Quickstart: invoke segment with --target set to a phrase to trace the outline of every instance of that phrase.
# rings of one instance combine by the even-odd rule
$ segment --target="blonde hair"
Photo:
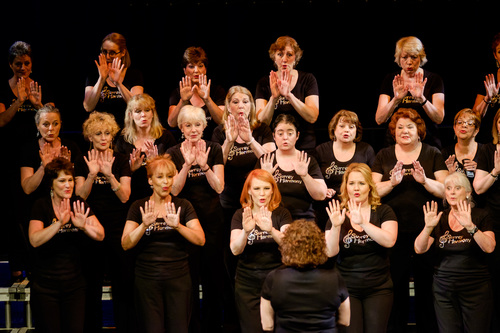
[[[248,117],[251,131],[260,125],[260,123],[256,117],[255,102],[251,92],[247,88],[240,86],[232,86],[228,91],[225,100],[225,106],[223,116],[224,124],[227,120],[228,116],[230,113],[230,103],[233,97],[236,93],[240,93],[245,95],[249,97],[250,103],[250,111]]]
[[[417,37],[411,36],[407,36],[409,37],[404,37],[398,40],[396,44],[395,55],[395,61],[401,68],[400,58],[403,51],[411,55],[418,55],[420,59],[420,67],[426,64],[428,60],[427,60],[425,51],[422,43]]]
[[[370,188],[368,197],[368,201],[372,209],[375,210],[377,206],[381,205],[381,199],[376,188],[376,185],[372,177],[372,172],[370,168],[367,164],[363,163],[351,163],[346,170],[343,176],[342,183],[340,189],[341,195],[340,193],[341,204],[342,208],[347,208],[347,204],[350,198],[347,192],[347,185],[349,177],[352,172],[357,172],[361,173],[364,179]]]
[[[122,134],[126,142],[133,144],[137,138],[137,130],[132,114],[135,110],[140,109],[146,110],[149,109],[153,114],[153,116],[150,129],[149,134],[152,138],[157,139],[161,137],[163,133],[164,129],[160,121],[159,117],[157,113],[154,99],[148,94],[145,93],[132,96],[128,102],[125,114],[124,127],[122,131]]]
[[[82,133],[85,139],[88,141],[90,136],[96,133],[100,130],[108,129],[110,132],[113,139],[119,130],[119,127],[115,120],[115,117],[110,113],[94,111],[90,114],[88,119],[84,122],[82,127],[83,129]]]
[[[201,108],[190,105],[185,106],[180,109],[177,120],[178,124],[178,127],[181,128],[182,124],[189,121],[193,122],[195,121],[199,121],[203,123],[204,127],[206,127],[207,123],[205,111]]]

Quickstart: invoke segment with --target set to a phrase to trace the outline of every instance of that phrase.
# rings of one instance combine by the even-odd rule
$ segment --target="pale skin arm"
[[[382,181],[383,175],[376,172],[372,172],[372,178],[376,185],[377,191],[381,197],[383,197],[390,193],[394,187],[401,183],[403,177],[404,171],[403,166],[403,162],[398,161],[392,170],[390,179],[386,181]]]
[[[378,227],[369,222],[364,219],[361,213],[361,204],[357,205],[354,201],[350,200],[348,203],[350,214],[350,219],[352,223],[361,226],[364,231],[376,242],[380,245],[384,247],[389,248],[393,247],[396,241],[397,237],[397,222],[393,220],[383,222],[380,227]]]
[[[420,233],[415,240],[414,245],[415,252],[419,255],[428,251],[432,245],[435,239],[431,235],[432,231],[438,224],[443,212],[438,212],[438,206],[435,201],[431,201],[426,203],[423,207],[425,225],[423,229]]]
[[[106,61],[106,57],[102,52],[99,56],[99,61],[95,60],[95,64],[96,64],[99,75],[97,82],[93,86],[89,86],[85,87],[85,92],[83,104],[84,108],[87,112],[93,111],[99,100],[102,89],[103,88],[107,78],[108,78],[109,72],[108,66]]]
[[[425,172],[418,161],[413,161],[413,168],[411,171],[414,178],[418,183],[422,184],[427,191],[435,196],[439,198],[444,198],[444,181],[446,177],[449,173],[448,170],[439,170],[434,172],[435,180],[427,178],[425,175]]]
[[[202,246],[205,244],[205,235],[200,223],[198,219],[193,219],[186,222],[186,225],[182,225],[180,222],[180,218],[181,206],[176,210],[174,203],[169,202],[165,204],[166,210],[166,214],[163,218],[167,225],[171,227],[182,235],[186,240],[195,245]]]
[[[346,208],[341,209],[339,200],[333,200],[329,202],[329,207],[326,208],[327,213],[332,224],[332,228],[325,231],[326,246],[327,256],[332,257],[339,253],[339,244],[341,227],[345,219],[346,212]]]
[[[20,170],[21,180],[21,185],[25,193],[29,194],[35,191],[41,183],[43,179],[44,175],[44,168],[57,154],[50,152],[50,148],[48,144],[45,144],[39,152],[41,163],[36,172],[32,167],[22,166]]]
[[[261,322],[263,331],[267,331],[271,332],[274,331],[274,310],[272,307],[270,300],[264,299],[266,298],[261,297],[260,302],[260,306]]]
[[[311,177],[308,173],[308,168],[310,161],[310,157],[308,157],[306,152],[302,151],[299,151],[297,161],[293,165],[296,173],[301,177],[306,188],[308,192],[314,200],[321,201],[325,199],[327,191],[327,186],[324,179],[315,179]]]
[[[498,94],[500,87],[500,81],[497,85],[495,82],[495,78],[494,74],[486,75],[484,83],[485,89],[485,95],[477,94],[475,102],[473,108],[474,111],[479,114],[483,117],[485,116],[489,106],[493,97]]]
[[[211,80],[208,80],[206,75],[200,73],[199,80],[199,86],[194,86],[194,88],[202,99],[207,107],[207,108],[213,119],[217,124],[221,124],[222,122],[224,110],[224,105],[219,106],[214,102],[210,96],[210,92]]]
[[[345,326],[349,326],[350,324],[350,313],[351,315],[350,308],[350,301],[349,297],[343,302],[342,302],[338,309],[338,314],[337,323],[340,325]]]
[[[489,188],[493,185],[496,180],[496,178],[500,173],[500,152],[497,147],[494,153],[494,167],[490,173],[484,170],[478,169],[476,171],[475,178],[474,176],[473,186],[477,194],[482,194],[488,191]]]
[[[248,236],[255,227],[256,225],[255,219],[253,217],[252,212],[250,207],[244,207],[242,214],[242,229],[235,229],[231,230],[230,239],[230,248],[234,256],[239,255],[244,251],[247,241]]]

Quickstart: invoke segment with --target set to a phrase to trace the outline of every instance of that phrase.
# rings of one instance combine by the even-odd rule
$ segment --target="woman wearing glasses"
[[[101,51],[98,60],[94,60],[98,71],[91,71],[91,74],[87,77],[85,89],[85,95],[83,104],[86,111],[89,112],[96,110],[113,114],[119,126],[123,127],[126,106],[128,101],[132,96],[143,93],[143,82],[142,73],[135,69],[130,67],[131,63],[131,59],[126,45],[126,41],[124,36],[118,33],[111,33],[104,38],[101,44]]]

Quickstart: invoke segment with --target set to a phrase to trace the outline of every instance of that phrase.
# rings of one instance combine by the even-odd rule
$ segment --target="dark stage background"
[[[341,108],[358,112],[365,130],[364,139],[378,149],[380,131],[374,121],[380,85],[385,74],[398,68],[393,57],[396,40],[404,36],[415,35],[423,41],[429,61],[424,68],[442,75],[446,91],[446,118],[442,125],[445,143],[453,139],[450,127],[454,114],[463,107],[471,107],[485,74],[496,69],[490,46],[492,37],[500,30],[498,12],[500,1],[368,0],[319,0],[187,1],[176,0],[80,1],[54,2],[40,1],[2,2],[2,32],[0,36],[0,55],[5,55],[0,74],[5,81],[12,76],[7,61],[8,47],[17,40],[27,41],[33,48],[33,77],[41,82],[62,112],[63,130],[77,136],[87,115],[82,106],[86,74],[90,71],[97,71],[93,61],[98,57],[101,39],[110,32],[120,32],[126,37],[133,64],[142,71],[145,79],[145,91],[155,98],[159,112],[166,119],[169,95],[182,77],[181,57],[186,46],[203,46],[209,57],[208,77],[226,88],[236,84],[247,86],[253,93],[258,78],[268,75],[273,65],[267,54],[270,44],[282,35],[290,35],[296,39],[304,51],[304,56],[297,68],[314,73],[318,80],[320,91],[320,118],[316,124],[320,141],[326,140],[325,128],[332,115]]]

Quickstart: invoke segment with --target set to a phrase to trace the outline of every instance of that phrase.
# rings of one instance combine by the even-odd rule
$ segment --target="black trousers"
[[[493,298],[491,281],[477,281],[472,278],[465,278],[461,280],[444,279],[435,277],[433,285],[434,301],[437,320],[440,333],[453,333],[457,332],[472,333],[478,333],[489,332],[492,314]]]

